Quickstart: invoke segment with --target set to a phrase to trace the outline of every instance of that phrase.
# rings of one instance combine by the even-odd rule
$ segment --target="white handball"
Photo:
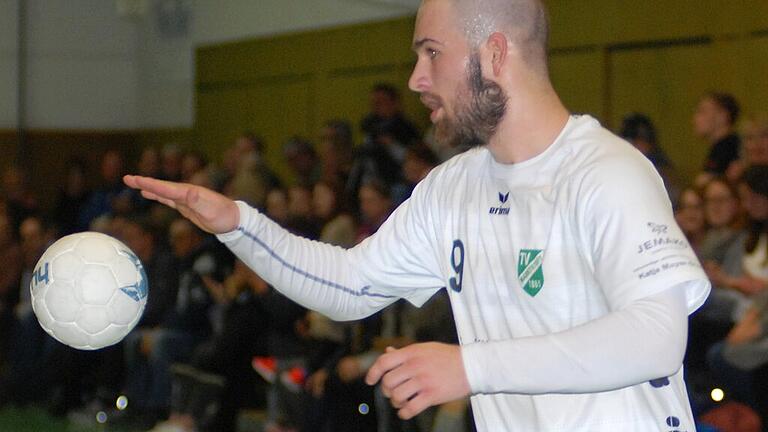
[[[36,265],[30,284],[33,309],[42,328],[58,341],[75,348],[85,350],[94,350],[118,343],[130,332],[140,319],[147,301],[148,285],[146,274],[138,257],[123,243],[107,235],[93,232],[84,232],[63,237],[50,246],[44,253]]]

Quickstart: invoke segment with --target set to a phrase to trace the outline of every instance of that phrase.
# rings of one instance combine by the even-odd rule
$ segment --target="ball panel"
[[[135,284],[139,278],[139,274],[135,264],[127,256],[120,254],[114,261],[110,263],[110,267],[112,270],[119,286],[121,287]]]
[[[81,310],[76,321],[77,326],[90,336],[104,331],[110,324],[108,308],[101,306],[84,306]]]
[[[138,301],[146,298],[148,294],[148,283],[144,268],[139,258],[133,252],[126,248],[118,250],[119,258],[113,267],[118,284],[120,288],[125,288],[123,291]]]
[[[58,280],[62,279],[69,280],[73,280],[77,278],[84,265],[83,260],[74,253],[62,253],[55,257],[52,262],[51,277]]]
[[[66,236],[58,240],[46,249],[44,256],[51,260],[55,259],[58,256],[74,249],[81,239],[81,235],[77,234]]]
[[[83,267],[75,284],[76,292],[76,296],[86,305],[106,305],[112,297],[117,289],[117,285],[112,272],[106,266],[94,264],[88,264]]]
[[[109,312],[111,321],[115,324],[122,325],[127,325],[134,321],[142,312],[146,301],[140,301],[138,302],[123,292],[119,292],[112,300],[109,305]]]
[[[70,323],[75,321],[78,315],[81,304],[75,296],[72,282],[62,281],[50,284],[47,289],[43,298],[48,310],[55,321],[62,323]]]
[[[49,284],[45,283],[36,284],[32,282],[30,284],[30,289],[31,299],[34,304],[35,299],[43,299],[48,289]]]
[[[91,235],[85,236],[76,246],[74,250],[76,254],[82,258],[85,262],[90,263],[102,264],[107,263],[113,260],[117,254],[115,246],[116,242],[108,236],[102,234],[91,233]]]
[[[53,325],[55,321],[53,317],[49,311],[47,305],[42,297],[37,299],[33,300],[32,304],[33,310],[41,326],[49,332]]]
[[[90,341],[89,345],[95,349],[101,348],[115,344],[121,341],[131,330],[132,326],[113,325],[115,324],[109,326],[103,331],[97,334],[90,336]]]
[[[51,333],[54,338],[67,345],[77,348],[82,348],[88,346],[89,342],[89,338],[75,323],[64,323],[54,322],[51,328]]]

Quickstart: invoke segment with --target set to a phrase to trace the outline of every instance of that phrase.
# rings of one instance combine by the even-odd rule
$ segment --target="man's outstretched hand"
[[[140,190],[145,198],[159,202],[177,210],[201,229],[214,234],[223,234],[236,229],[239,223],[239,210],[234,201],[221,194],[199,186],[188,184],[171,182],[140,176],[126,175],[123,179],[126,185],[132,188]]]
[[[367,384],[373,385],[380,381],[383,394],[390,399],[392,406],[398,410],[399,418],[410,419],[429,407],[464,398],[470,394],[470,388],[464,368],[459,346],[431,342],[415,344],[399,349],[388,347],[385,354],[381,355],[369,370],[365,380]]]

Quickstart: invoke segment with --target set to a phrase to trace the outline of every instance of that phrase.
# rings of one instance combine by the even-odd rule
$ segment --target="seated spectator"
[[[240,137],[234,148],[230,149],[228,157],[232,158],[239,154],[239,159],[224,162],[231,166],[226,169],[230,175],[229,181],[225,187],[225,193],[231,198],[244,201],[258,208],[264,208],[267,193],[271,190],[280,186],[279,180],[265,164],[263,157],[260,152],[261,144],[254,143],[256,138]]]
[[[170,404],[171,382],[170,367],[172,363],[188,361],[193,352],[194,348],[210,334],[211,328],[208,312],[212,302],[203,278],[208,277],[222,281],[229,265],[209,238],[186,219],[176,219],[170,227],[170,241],[174,254],[178,259],[179,274],[177,295],[174,303],[155,327],[140,327],[125,338],[126,384],[125,392],[135,409],[125,411],[124,420],[137,423],[140,427],[149,427],[167,415]]]
[[[701,187],[714,177],[720,175],[725,175],[730,165],[738,159],[741,144],[740,139],[735,130],[735,126],[740,113],[740,108],[737,100],[730,94],[719,92],[709,92],[702,97],[699,102],[693,118],[694,134],[706,141],[709,147],[708,154],[701,173],[697,176],[694,182],[694,186]]]
[[[710,181],[703,189],[704,207],[704,214],[708,229],[700,250],[700,258],[704,261],[712,261],[721,266],[724,262],[726,252],[739,237],[741,231],[740,206],[738,190],[723,177],[717,177]]]
[[[703,200],[700,193],[696,190],[690,187],[682,190],[674,212],[676,221],[685,235],[694,251],[699,252],[706,233],[706,225],[703,208]]]
[[[360,123],[367,140],[375,141],[384,138],[389,142],[381,142],[396,161],[402,163],[405,151],[411,144],[420,139],[420,133],[413,123],[404,116],[399,92],[393,85],[386,83],[377,83],[372,89],[370,95],[370,105],[371,111]]]
[[[739,202],[736,189],[726,181],[724,177],[716,177],[708,183],[703,190],[705,219],[708,228],[699,249],[699,257],[704,267],[712,274],[723,272],[730,274],[741,273],[743,242],[746,236],[741,227]],[[734,324],[733,317],[740,295],[729,288],[718,286],[716,277],[711,280],[714,286],[705,304],[689,320],[689,341],[686,362],[689,372],[698,372],[704,369],[706,364],[705,360],[707,351],[716,343],[722,340]]]
[[[733,183],[738,183],[744,172],[749,166],[756,165],[768,165],[768,114],[762,112],[761,114],[753,115],[746,119],[742,128],[742,149],[739,159],[731,164],[726,173],[727,179]]]
[[[354,219],[342,209],[341,194],[336,192],[331,185],[323,182],[319,182],[314,186],[312,198],[312,206],[314,218],[322,225],[319,238],[320,241],[347,248],[354,246],[356,230]]]
[[[137,166],[137,171],[140,175],[160,178],[161,174],[161,167],[160,154],[156,148],[152,147],[146,147],[141,152]]]
[[[265,207],[264,209],[265,213],[271,220],[284,227],[286,226],[289,218],[289,210],[288,195],[284,188],[274,188],[269,191],[266,197]]]
[[[709,361],[711,369],[718,380],[717,384],[722,386],[728,396],[734,400],[745,403],[762,414],[764,419],[768,412],[768,397],[764,391],[768,383],[766,379],[768,370],[768,290],[755,296],[748,310],[730,332],[722,343],[715,345],[709,352]]]
[[[200,171],[206,169],[208,162],[206,158],[202,153],[194,151],[190,151],[183,154],[181,164],[181,182],[190,182],[194,175]]]
[[[161,324],[164,319],[175,305],[177,299],[179,278],[176,261],[173,255],[148,217],[140,215],[134,215],[129,218],[125,218],[119,237],[138,257],[142,262],[151,290],[151,296],[147,298],[147,303],[137,328],[153,328]]]
[[[259,180],[265,189],[268,191],[281,185],[281,183],[267,162],[265,157],[266,147],[263,139],[252,132],[246,131],[239,135],[232,146],[226,149],[223,156],[223,168],[225,176],[230,180],[235,177],[240,170],[242,162],[248,160],[250,164],[260,176]]]
[[[401,164],[387,149],[379,140],[367,140],[355,150],[348,180],[344,190],[345,199],[354,206],[352,210],[356,211],[360,210],[358,206],[359,192],[362,186],[367,183],[376,181],[389,188],[402,183],[402,169]]]
[[[65,179],[56,199],[55,210],[53,214],[60,231],[60,235],[63,236],[81,231],[85,228],[79,225],[79,217],[84,207],[90,198],[90,191],[87,184],[86,177],[86,165],[81,161],[76,159],[68,162],[65,171]]]
[[[48,367],[56,357],[56,349],[62,345],[46,334],[39,324],[33,312],[29,286],[37,262],[52,241],[51,230],[41,217],[33,216],[25,219],[21,224],[19,231],[21,243],[21,256],[22,270],[19,284],[16,288],[18,301],[14,308],[13,323],[9,356],[9,364],[0,382],[0,400],[10,400],[20,404],[44,400],[52,394],[48,390],[61,382]]]
[[[677,198],[679,191],[678,181],[672,165],[657,140],[656,128],[649,117],[643,114],[637,113],[633,113],[624,117],[620,130],[619,135],[630,143],[648,158],[657,170],[662,178],[670,198],[673,199]]]
[[[709,265],[708,274],[716,286],[733,290],[733,294],[736,299],[733,315],[734,321],[740,321],[751,301],[749,298],[768,289],[768,236],[764,228],[768,220],[768,166],[752,166],[745,173],[744,178],[746,186],[746,192],[744,203],[748,216],[747,229],[747,236],[743,244],[743,254],[741,264],[741,271],[737,274],[728,274],[721,268]]]
[[[310,142],[300,137],[293,137],[286,142],[283,146],[283,158],[290,171],[296,185],[304,187],[310,187],[320,179],[321,173],[321,165],[317,153]]]
[[[359,195],[359,204],[361,215],[361,222],[358,231],[356,241],[358,243],[376,232],[381,225],[389,216],[394,209],[389,188],[382,182],[373,180],[366,183],[360,188]]]
[[[160,155],[160,178],[171,181],[181,181],[183,151],[179,145],[175,143],[168,143],[162,147]]]
[[[212,335],[204,342],[198,346],[188,363],[177,363],[172,366],[173,379],[171,399],[171,414],[168,420],[157,425],[153,431],[200,431],[235,432],[237,410],[248,403],[265,406],[263,395],[255,392],[265,392],[265,387],[251,367],[251,360],[254,355],[267,355],[266,343],[271,311],[266,308],[263,299],[269,295],[270,288],[264,281],[239,261],[236,261],[233,272],[222,284],[206,277],[206,284],[221,311]]]
[[[26,170],[18,166],[10,166],[3,172],[2,179],[2,197],[5,202],[6,209],[6,213],[12,224],[14,231],[18,232],[21,222],[27,218],[36,215],[39,210],[39,201],[30,187],[28,174]]]
[[[318,151],[322,171],[321,176],[322,181],[335,188],[342,189],[347,182],[352,165],[353,145],[352,129],[349,123],[343,120],[331,120],[325,123],[321,130]]]
[[[288,217],[285,226],[285,228],[303,237],[314,240],[318,238],[320,229],[318,222],[314,217],[312,213],[312,188],[295,184],[288,189]]]
[[[700,257],[714,284],[711,294],[704,306],[699,310],[696,316],[702,316],[713,322],[720,323],[726,333],[733,323],[733,315],[735,304],[732,290],[717,285],[718,274],[736,275],[741,273],[744,244],[747,235],[742,228],[739,198],[737,188],[726,181],[724,177],[717,177],[709,182],[704,189],[705,215],[709,228],[702,244],[700,252]],[[721,332],[716,332],[720,339],[726,335]]]
[[[125,173],[124,160],[122,153],[117,150],[113,149],[108,151],[102,156],[100,174],[101,172],[102,181],[98,188],[91,194],[82,211],[79,217],[79,230],[86,231],[90,226],[93,221],[102,216],[114,214],[115,206],[115,202],[122,199],[121,204],[123,204],[122,210],[124,213],[133,209],[124,207],[126,205],[130,206],[132,199],[135,195],[122,183],[122,177]],[[128,200],[127,204],[125,201],[126,197]]]
[[[14,319],[13,311],[17,301],[23,264],[22,255],[22,249],[17,239],[8,215],[3,211],[0,215],[0,260],[3,264],[3,270],[0,274],[0,370],[3,369],[10,348],[9,343]]]
[[[424,179],[431,170],[439,164],[437,157],[430,148],[423,144],[414,144],[407,150],[403,167],[403,171],[404,183],[396,185],[393,189],[393,200],[396,206],[409,198],[413,190],[420,181]]]
[[[265,432],[293,432],[300,428],[305,415],[306,405],[303,390],[305,383],[309,349],[305,324],[306,310],[274,289],[270,289],[267,296],[262,299],[265,308],[269,313],[269,323],[267,335],[267,350],[269,356],[264,363],[265,358],[254,358],[253,367],[269,384],[267,393],[268,417]]]
[[[174,258],[146,215],[137,215],[113,218],[109,234],[123,241],[141,260],[149,283],[150,291],[143,314],[132,334],[157,328],[175,305],[177,296],[178,274]],[[124,360],[123,342],[97,351],[81,353],[79,362],[87,362],[88,373],[79,380],[88,382],[85,389],[80,389],[84,407],[69,413],[68,417],[72,422],[85,426],[93,426],[98,411],[108,411],[122,390],[124,374]]]

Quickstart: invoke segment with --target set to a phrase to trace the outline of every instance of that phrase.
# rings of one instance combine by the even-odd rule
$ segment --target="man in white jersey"
[[[661,180],[645,157],[587,116],[570,116],[549,82],[546,57],[547,19],[539,0],[424,0],[417,16],[413,47],[419,57],[409,85],[429,108],[438,139],[476,147],[434,169],[373,237],[349,251],[304,240],[288,234],[255,210],[206,189],[133,176],[125,177],[126,184],[143,190],[143,195],[176,208],[204,229],[214,233],[262,277],[295,301],[341,321],[362,318],[404,297],[419,306],[443,286],[449,291],[461,346],[428,343],[387,350],[368,371],[367,383],[380,385],[402,418],[410,418],[428,407],[470,395],[478,431],[695,431],[681,366],[686,343],[687,315],[700,306],[709,292],[709,282],[675,221]]]

